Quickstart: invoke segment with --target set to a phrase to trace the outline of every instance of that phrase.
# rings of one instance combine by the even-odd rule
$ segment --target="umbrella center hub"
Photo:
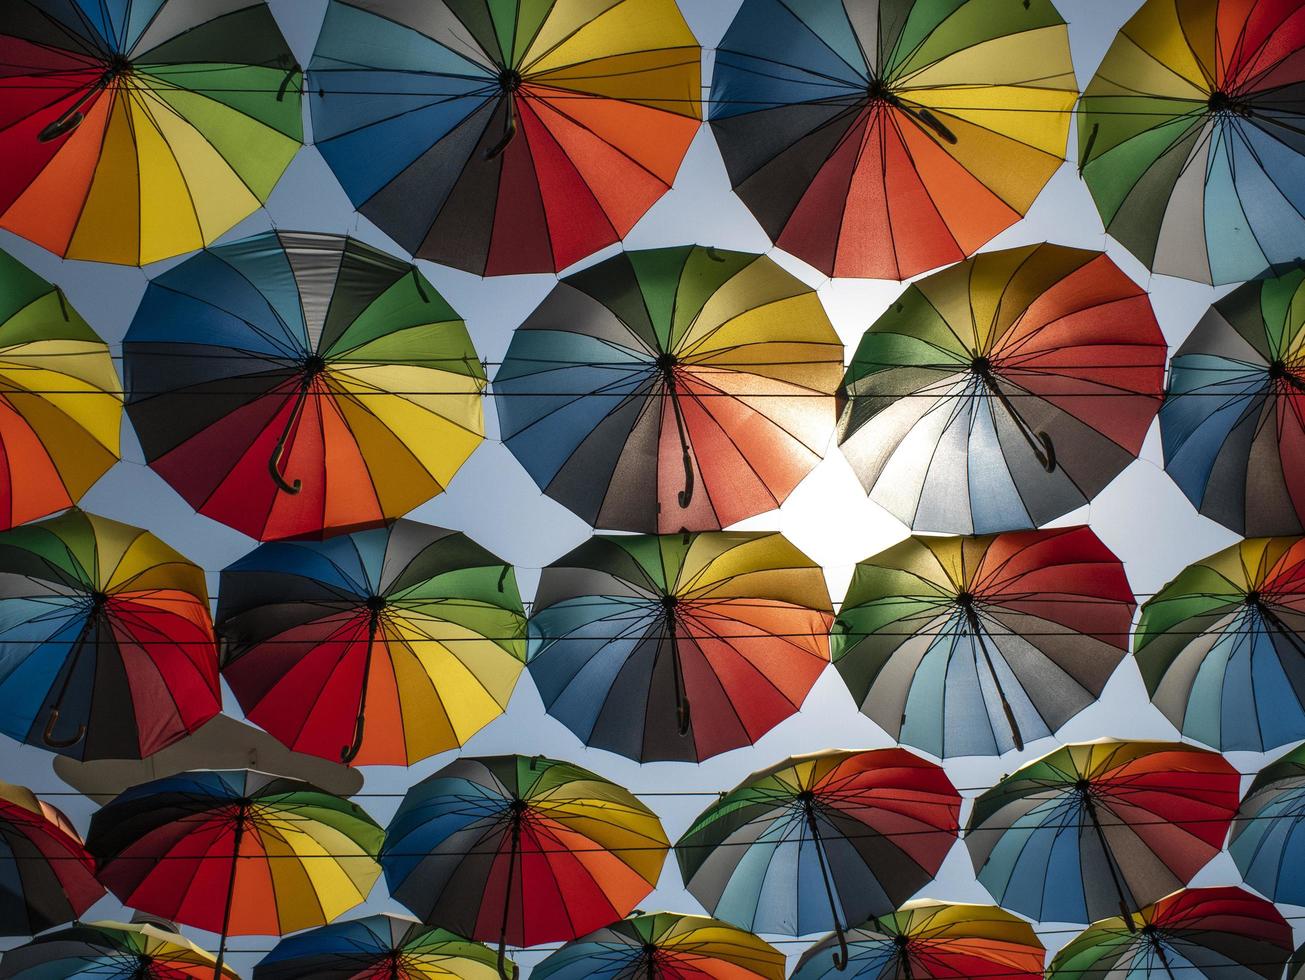
[[[899,934],[893,937],[893,941],[896,947],[901,951],[905,951],[907,946],[910,944],[907,935]]]
[[[1090,792],[1091,785],[1090,781],[1085,778],[1081,778],[1075,782],[1075,790],[1082,795],[1086,795]]]
[[[978,375],[986,375],[990,373],[991,369],[991,363],[988,357],[980,355],[975,357],[972,361],[970,366],[972,372]]]
[[[1228,114],[1242,116],[1247,116],[1251,115],[1250,109],[1246,102],[1229,93],[1217,89],[1209,95],[1208,102],[1208,109],[1213,114]]]
[[[1270,363],[1268,371],[1270,379],[1276,380],[1280,380],[1288,377],[1290,373],[1285,361],[1281,359],[1277,359]]]
[[[1253,590],[1246,593],[1245,601],[1248,606],[1256,607],[1260,605],[1262,597],[1258,590]]]
[[[963,591],[957,594],[956,600],[957,604],[963,608],[970,608],[974,605],[975,597],[971,592]]]
[[[524,799],[513,799],[509,804],[508,809],[509,813],[514,820],[520,820],[524,815],[528,809],[528,805]]]
[[[523,81],[520,72],[513,68],[504,68],[498,73],[497,80],[501,92],[508,94],[516,92],[520,87]]]
[[[384,596],[374,595],[368,597],[365,604],[370,613],[379,613],[386,609],[388,604]]]
[[[326,368],[326,363],[324,358],[317,354],[312,354],[305,358],[303,362],[303,370],[306,378],[311,379],[323,373]]]
[[[104,607],[108,602],[108,597],[107,593],[98,590],[91,593],[90,597],[93,607],[98,610]]]
[[[132,69],[131,62],[121,54],[114,54],[109,58],[105,67],[105,77],[107,81],[111,81],[122,76],[129,74]]]
[[[874,78],[869,81],[866,90],[866,96],[870,103],[887,103],[892,102],[894,98],[890,89],[883,79],[878,78]]]
[[[674,354],[667,353],[663,353],[658,355],[655,362],[658,369],[665,374],[669,374],[673,372],[679,361]]]

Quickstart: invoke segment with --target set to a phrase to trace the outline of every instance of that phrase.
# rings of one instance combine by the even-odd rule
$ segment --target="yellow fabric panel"
[[[680,582],[689,587],[678,594],[697,599],[736,598],[762,598],[773,599],[824,611],[831,611],[832,607],[823,573],[810,559],[779,534],[768,534],[747,540],[719,556],[708,556],[706,563],[691,549],[680,576]]]
[[[1205,102],[1210,91],[1199,71],[1192,75],[1172,70],[1172,66],[1163,64],[1129,38],[1119,38],[1109,51],[1098,72],[1088,86],[1086,94],[1097,97],[1106,96],[1135,97],[1139,95],[1153,95],[1167,98]],[[1113,83],[1112,78],[1126,80],[1125,84]]]
[[[608,8],[586,23],[583,18],[598,5],[586,0],[558,0],[548,19],[523,60],[523,66],[532,75],[621,53],[680,47],[697,47],[697,42],[684,20],[674,0],[628,0]]]
[[[118,453],[122,403],[117,377],[107,349],[104,345],[84,341],[57,340],[38,342],[0,351],[0,389],[10,385],[32,392],[85,430],[92,438],[114,454]]]
[[[1206,60],[1213,62],[1213,47],[1215,40],[1213,13],[1214,3],[1203,0],[1200,5],[1211,7],[1209,18],[1192,18],[1188,12],[1199,5],[1190,3],[1184,3],[1184,16],[1180,21],[1176,0],[1148,0],[1124,26],[1120,33],[1153,54],[1154,59],[1196,86],[1208,92],[1212,76],[1207,76],[1193,50],[1193,41],[1207,49]],[[1107,70],[1115,61],[1113,53],[1108,55],[1097,73],[1111,75],[1116,72]],[[1193,39],[1188,30],[1201,26],[1201,19],[1205,22],[1204,38]],[[1118,77],[1134,77],[1122,74]]]
[[[67,258],[139,265],[141,253],[138,224],[140,192],[138,163],[132,126],[126,98],[118,94],[111,109],[98,164],[81,215],[67,250]]]
[[[1022,144],[1062,158],[1071,120],[1071,111],[1077,98],[1077,92],[1031,87],[997,86],[999,87],[943,88],[916,90],[909,94],[910,100],[928,108],[943,112]],[[959,142],[956,146],[943,144],[944,148],[955,155]]]
[[[391,630],[410,644],[414,655],[435,689],[460,743],[504,712],[524,665],[493,642],[455,624],[410,614]]]
[[[700,329],[696,323],[692,332],[697,338],[691,346],[686,346],[686,360],[692,363],[716,361],[729,364],[731,350],[744,345],[763,346],[778,341],[808,349],[808,360],[828,360],[842,366],[842,345],[826,316],[822,305],[813,292],[745,310],[717,326]]]
[[[0,394],[23,418],[39,440],[41,448],[54,464],[61,482],[74,502],[92,486],[119,458],[115,437],[112,446],[106,446],[95,438],[86,428],[57,408],[45,396],[20,392]],[[121,406],[114,401],[114,414],[120,418]]]
[[[555,800],[551,798],[531,800],[532,808],[545,817],[556,821],[592,841],[605,851],[614,852],[619,859],[649,884],[656,883],[670,845],[657,817],[641,805],[629,806],[617,800],[600,798]]]
[[[557,0],[522,57],[520,67],[523,73],[529,69],[533,60],[542,58],[576,31],[614,7],[631,0]]]
[[[695,46],[624,53],[573,66],[567,65],[552,71],[530,75],[530,83],[611,98],[652,107],[695,119],[702,118],[701,91],[701,50]]]
[[[95,528],[102,587],[116,589],[127,588],[136,589],[181,590],[199,598],[206,606],[208,602],[207,584],[202,570],[152,534],[87,515]]]
[[[289,818],[278,812],[263,810],[255,815],[254,825],[266,851],[276,893],[282,931],[287,932],[323,924],[332,920],[364,901],[379,876],[380,866],[346,835],[326,824],[310,820]]]
[[[143,101],[148,96],[137,96],[133,101],[133,128],[136,135],[141,185],[144,190],[140,204],[140,223],[143,254],[158,257],[176,255],[203,247],[206,243],[191,195],[209,193],[203,186],[191,188],[168,144],[154,122],[157,116],[168,111],[165,107],[154,106],[153,111]]]
[[[744,312],[799,295],[812,292],[808,286],[771,262],[757,259],[741,269],[713,292],[696,312],[691,308],[677,309],[673,324],[674,352],[681,357],[692,356],[697,346],[717,328]],[[812,336],[822,340],[837,336],[827,318],[822,316]],[[797,331],[783,330],[784,337],[801,336]],[[681,293],[693,284],[683,280],[680,285]],[[828,331],[828,335],[821,336],[821,328]]]
[[[957,87],[962,90],[1009,86],[1048,89],[1077,94],[1077,85],[1072,64],[1066,28],[1061,24],[1035,30],[1001,36],[963,49],[896,81],[895,89],[904,92],[925,88]]]

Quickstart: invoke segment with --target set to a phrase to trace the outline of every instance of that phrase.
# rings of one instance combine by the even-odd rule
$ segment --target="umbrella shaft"
[[[668,634],[671,651],[672,678],[675,695],[678,732],[681,736],[687,736],[690,726],[690,709],[689,702],[685,688],[679,651],[676,620],[672,618],[669,624]]]
[[[44,736],[45,744],[55,747],[68,747],[77,743],[85,734],[85,727],[80,725],[77,735],[68,741],[56,739],[54,733],[61,711],[63,703],[68,691],[83,649],[93,630],[97,627],[102,608],[98,603],[87,617],[74,643],[68,663],[57,694],[49,710],[49,717]]]
[[[510,853],[505,886],[505,892],[499,942],[497,952],[497,964],[500,977],[506,980],[516,975],[515,968],[510,975],[506,969],[505,958],[506,937],[509,923],[513,882],[518,853],[520,848],[521,820],[521,813],[514,810],[512,816]]]
[[[365,712],[375,640],[378,631],[380,611],[373,608],[369,613],[367,644],[359,695],[353,740],[351,744],[343,749],[341,754],[342,762],[346,764],[352,761],[360,751],[364,735],[365,719]]]
[[[687,432],[676,388],[673,368],[665,370],[665,380],[668,396],[671,402],[681,450],[684,470],[684,488],[678,494],[678,502],[681,508],[687,508],[692,499],[694,490],[694,480],[691,454]]]
[[[279,468],[286,444],[301,414],[305,402],[312,385],[312,376],[306,376],[301,384],[289,415],[268,462],[269,473],[280,491],[293,495],[300,492],[303,483],[298,479],[288,483]]]
[[[834,955],[834,961],[837,969],[841,971],[846,968],[848,952],[844,928],[841,922],[827,865],[822,841],[815,815],[813,801],[808,799],[803,804],[807,823],[815,846],[818,863],[832,918],[834,929],[840,949]]]
[[[214,980],[221,980],[228,932],[237,874],[237,866],[244,829],[245,813],[243,805],[237,817],[234,835],[232,862],[225,899],[225,903],[219,944],[214,969]]]
[[[1088,815],[1102,849],[1110,876],[1118,897],[1120,911],[1130,932],[1136,932],[1136,927],[1132,915],[1114,859],[1097,816],[1095,803],[1089,795],[1086,799],[1086,807]]]
[[[984,369],[977,373],[989,391],[1000,403],[1044,469],[1051,473],[1056,468],[1054,448],[1047,433],[1035,432],[1029,424],[1016,409],[989,370]]]
[[[1005,693],[991,656],[979,618],[972,605],[966,605],[965,610],[967,621],[979,647],[999,698],[1016,749],[1023,750],[1024,742],[1012,708]]]
[[[1169,980],[1176,980],[1176,979],[1161,940],[1158,935],[1153,937],[1153,946],[1159,960],[1164,968]]]

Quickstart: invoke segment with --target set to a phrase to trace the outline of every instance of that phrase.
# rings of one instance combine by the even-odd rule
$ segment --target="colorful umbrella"
[[[410,917],[386,914],[335,923],[281,940],[254,968],[252,980],[446,980],[498,980],[494,950],[440,929],[428,928]]]
[[[86,845],[98,860],[100,880],[127,906],[221,935],[213,977],[218,980],[228,935],[281,934],[324,924],[364,901],[381,871],[375,860],[384,833],[359,806],[298,780],[245,770],[182,772],[127,789],[93,815]]]
[[[1047,976],[1053,980],[1098,980],[1102,978],[1158,978],[1162,980],[1205,978],[1212,980],[1278,980],[1293,947],[1291,927],[1272,904],[1234,887],[1208,887],[1181,890],[1138,912],[1139,927],[1118,917],[1098,921],[1060,950],[1054,958]]]
[[[839,444],[872,499],[917,530],[980,534],[1041,525],[1090,501],[1136,457],[1161,401],[1166,346],[1147,297],[1105,254],[1045,244],[986,253],[913,284],[864,336],[842,382],[846,400],[839,423]]]
[[[586,743],[639,761],[672,760],[697,761],[752,743],[798,710],[829,661],[828,632],[834,616],[822,570],[779,534],[759,532],[710,532],[692,535],[594,537],[543,571],[532,609],[530,671],[546,708]]]
[[[1204,515],[1246,536],[1305,533],[1305,416],[1305,266],[1299,266],[1279,278],[1243,285],[1213,305],[1175,354],[1171,366],[1168,392],[1160,416],[1166,470],[1193,505]]]
[[[42,801],[26,788],[0,781],[0,936],[30,935],[77,918],[106,893],[95,877],[95,863],[70,820],[60,810]],[[9,956],[6,952],[3,962],[8,963]]]
[[[215,973],[215,958],[181,935],[144,923],[104,922],[79,924],[38,937],[26,945],[6,951],[0,962],[0,980],[180,980],[208,980],[215,977],[227,980],[240,980],[239,975],[228,966]]]
[[[1260,771],[1243,798],[1230,834],[1228,850],[1247,884],[1276,901],[1305,906],[1305,880],[1300,873],[1305,861],[1305,746],[1299,746]]]
[[[1049,0],[1019,4],[961,0],[939,3],[910,0],[830,0],[796,3],[779,0],[745,0],[715,54],[710,120],[734,188],[771,238],[781,247],[830,275],[901,279],[963,259],[1021,218],[1062,161],[1076,89],[1065,22]]]
[[[498,942],[498,971],[506,978],[504,945],[524,946],[578,937],[628,914],[656,885],[669,845],[657,816],[629,792],[578,766],[541,757],[502,756],[487,758],[461,758],[411,787],[388,827],[381,860],[391,895],[429,923],[472,938]]]
[[[785,955],[756,936],[720,921],[703,916],[662,913],[635,915],[568,943],[542,961],[531,973],[532,980],[628,980],[635,977],[650,980],[785,980]]]
[[[793,980],[833,980],[843,968],[849,977],[926,980],[933,978],[1002,978],[1006,980],[1042,980],[1045,949],[1028,923],[996,907],[946,903],[925,899],[909,902],[899,911],[879,917],[848,933],[849,962],[839,969],[840,956],[834,955],[834,969],[825,954],[835,948],[837,936],[827,937],[804,952],[792,976]]]
[[[321,152],[358,209],[413,255],[483,275],[556,271],[622,238],[670,186],[700,123],[700,49],[673,0],[489,0],[332,0],[310,66],[314,138]]]
[[[1191,565],[1144,605],[1135,636],[1135,657],[1152,700],[1183,735],[1222,750],[1264,751],[1305,737],[1305,644],[1300,635],[1305,629],[1305,540],[1298,538],[1261,538],[1244,541]]]
[[[122,407],[121,386],[106,345],[66,301],[60,289],[33,273],[7,253],[0,251],[0,529],[49,515],[72,505],[119,459],[119,435]]]
[[[1305,222],[1305,10],[1297,0],[1243,2],[1148,0],[1121,30],[1084,93],[1079,112],[1079,169],[1094,197],[1107,231],[1155,272],[1218,284],[1255,278],[1279,263],[1299,261]]]
[[[843,348],[814,291],[764,256],[690,246],[623,253],[562,280],[517,331],[493,383],[504,442],[543,490],[592,525],[609,529],[654,532],[717,529],[777,507],[821,458],[835,421],[834,393],[842,367]]]
[[[1219,851],[1238,802],[1239,775],[1220,754],[1178,743],[1107,740],[1064,746],[1026,765],[977,798],[964,836],[979,880],[1002,906],[1039,921],[1090,922],[1117,911],[1131,924],[1131,913],[1184,885]]]
[[[368,530],[322,542],[276,542],[264,544],[222,571],[217,618],[224,645],[223,672],[246,716],[294,750],[359,765],[386,764],[407,765],[457,746],[504,711],[525,662],[525,617],[513,569],[462,534],[402,519],[387,528]]]
[[[140,265],[187,252],[210,243],[261,206],[302,143],[299,69],[264,0],[6,0],[0,11],[0,152],[6,163],[0,178],[0,225],[67,258]]]
[[[940,756],[997,755],[1050,735],[1097,698],[1126,651],[1135,602],[1121,562],[1086,526],[968,538],[913,537],[858,565],[834,626],[831,650],[837,669],[863,711],[897,740]]]
[[[210,249],[165,272],[150,285],[124,342],[129,413],[149,462],[197,511],[260,539],[305,536],[378,525],[437,495],[482,439],[482,369],[463,322],[414,267],[353,239],[324,234],[272,232]]]
[[[0,731],[20,741],[79,759],[143,759],[193,732],[221,711],[217,656],[203,570],[145,530],[72,510],[56,517],[0,533]]]
[[[942,768],[900,748],[864,751],[832,751],[795,757],[756,773],[707,808],[676,843],[676,854],[687,889],[715,916],[758,932],[800,935],[834,928],[841,970],[849,957],[844,927],[894,910],[936,875],[957,834],[960,797]]]

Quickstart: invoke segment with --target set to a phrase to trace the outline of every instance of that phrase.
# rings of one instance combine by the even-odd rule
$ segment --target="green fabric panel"
[[[511,48],[513,66],[521,65],[530,46],[555,5],[556,0],[514,0],[517,10],[514,42]]]
[[[917,2],[893,56],[893,76],[915,72],[954,53],[996,38],[1065,23],[1050,0],[1034,0],[1026,10],[1023,3],[1010,0],[932,0]]]
[[[53,286],[6,252],[0,249],[0,321],[6,320],[25,308],[42,295],[53,290]]]
[[[207,99],[224,104],[301,143],[304,135],[300,98],[302,91],[302,75],[297,71],[291,74],[282,99],[275,97],[287,80],[287,72],[277,68],[267,68],[238,65],[187,64],[140,71],[138,75],[157,83],[149,86],[162,96],[171,87],[197,93]]]
[[[645,304],[635,268],[631,261],[631,253],[622,253],[617,256],[566,277],[563,282],[585,293],[609,309],[638,337],[651,349],[659,350],[659,339]]]
[[[512,54],[515,49],[517,19],[520,12],[521,0],[485,0],[493,26],[499,51],[503,53],[505,64],[513,65],[517,63]]]
[[[670,350],[676,350],[706,303],[723,285],[744,269],[762,257],[753,254],[694,247],[685,260],[680,275],[670,327]]]
[[[77,340],[95,343],[103,342],[80,315],[65,301],[61,303],[59,293],[52,289],[25,307],[14,312],[0,327],[0,345],[8,346],[55,339]],[[4,295],[1,284],[0,295]]]
[[[1305,311],[1305,306],[1302,302],[1305,297],[1305,269],[1295,269],[1278,278],[1264,281],[1260,286],[1261,323],[1273,354],[1280,359],[1292,353],[1292,342],[1298,337],[1305,322],[1301,319]]]
[[[1151,170],[1159,169],[1164,188],[1171,189],[1180,174],[1193,142],[1201,130],[1203,116],[1175,114],[1171,116],[1157,115],[1144,118],[1158,120],[1157,124],[1146,128],[1131,126],[1125,135],[1103,123],[1093,144],[1093,159],[1083,165],[1083,176],[1107,225],[1115,218],[1127,197]],[[1156,208],[1162,212],[1170,195],[1164,192],[1146,211],[1151,212],[1150,221],[1159,224]],[[1097,119],[1095,115],[1090,118],[1095,125]]]
[[[443,298],[429,284],[423,287],[427,302],[410,274],[403,276],[372,301],[328,348],[325,355],[328,359],[344,357],[405,363],[418,362],[483,379],[484,373],[473,345],[462,321]]]
[[[632,267],[657,340],[657,349],[664,352],[673,350],[671,328],[679,282],[682,271],[692,251],[692,247],[680,247],[631,252],[627,254]]]
[[[493,63],[501,66],[506,64],[506,59],[500,46],[492,11],[490,5],[491,0],[442,0],[468,30]]]

